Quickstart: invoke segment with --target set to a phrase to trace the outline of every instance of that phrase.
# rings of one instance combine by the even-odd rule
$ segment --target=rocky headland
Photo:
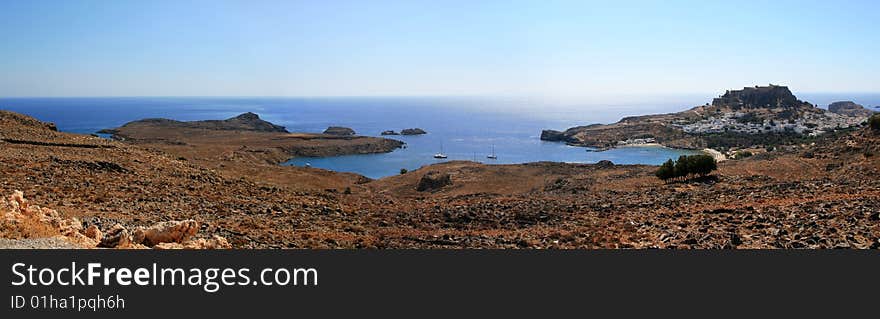
[[[356,135],[356,133],[353,129],[345,127],[334,126],[330,126],[322,133],[327,135],[346,136],[352,136]]]
[[[747,87],[740,90],[729,90],[709,103],[676,113],[627,117],[614,124],[596,124],[570,128],[564,131],[544,130],[541,135],[541,140],[565,142],[571,145],[604,148],[636,144],[640,141],[650,140],[668,147],[692,149],[717,148],[722,149],[774,146],[801,143],[806,139],[837,130],[857,127],[865,122],[869,113],[852,111],[850,106],[843,106],[837,111],[827,111],[800,100],[785,86],[770,85],[766,86]]]
[[[149,119],[130,122],[118,128],[103,130],[102,133],[111,133],[113,138],[129,144],[136,144],[161,149],[186,159],[211,161],[221,159],[229,159],[274,164],[282,163],[293,157],[316,157],[390,152],[402,146],[403,142],[390,139],[361,136],[356,136],[353,129],[342,127],[330,127],[321,134],[307,133],[290,133],[282,127],[260,119],[258,115],[253,113],[245,113],[226,120],[185,122],[163,119]]]
[[[828,109],[830,112],[847,116],[857,117],[858,116],[866,117],[871,116],[874,112],[870,110],[859,104],[855,103],[851,101],[839,101],[829,104]]]
[[[138,127],[159,127],[167,129],[193,129],[216,130],[240,131],[271,132],[289,133],[284,127],[276,125],[261,119],[256,113],[246,112],[235,117],[224,120],[178,121],[169,119],[159,118],[146,119],[130,122],[118,129],[106,129],[98,131],[98,133],[108,134],[112,134],[120,138],[129,138],[124,133]]]

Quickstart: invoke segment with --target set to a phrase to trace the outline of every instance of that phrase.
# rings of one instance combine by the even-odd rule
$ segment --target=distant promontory
[[[403,142],[390,139],[355,135],[354,129],[342,127],[329,127],[323,134],[307,133],[290,133],[283,127],[261,119],[257,114],[248,112],[225,120],[210,120],[185,122],[167,119],[147,119],[130,122],[118,128],[106,129],[98,132],[110,134],[115,139],[134,144],[145,144],[167,150],[171,153],[186,154],[185,158],[209,160],[219,158],[226,160],[233,159],[245,161],[260,161],[277,164],[286,161],[292,157],[318,157],[389,152],[403,146]]]
[[[564,142],[571,145],[604,148],[609,148],[621,145],[632,145],[649,141],[671,147],[692,149],[713,148],[750,147],[758,145],[770,146],[801,142],[804,137],[816,136],[827,132],[860,126],[871,113],[859,105],[849,102],[834,103],[827,111],[800,100],[786,86],[771,85],[744,88],[740,90],[729,90],[709,103],[676,113],[627,117],[614,124],[596,124],[570,128],[564,131],[544,130],[541,134],[541,140]]]

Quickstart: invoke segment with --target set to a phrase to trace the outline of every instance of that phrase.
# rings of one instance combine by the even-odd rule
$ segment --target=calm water
[[[584,148],[566,146],[561,143],[539,141],[541,129],[563,129],[577,125],[613,122],[624,116],[677,111],[706,102],[710,98],[695,95],[619,99],[625,102],[591,101],[567,102],[535,99],[439,98],[139,98],[0,98],[0,108],[27,114],[44,121],[56,122],[60,130],[79,133],[92,133],[100,129],[119,126],[130,121],[152,117],[162,117],[183,120],[224,119],[249,111],[257,113],[264,119],[287,127],[290,132],[320,132],[330,125],[351,127],[360,135],[379,136],[380,131],[417,127],[425,129],[430,134],[417,136],[390,136],[408,143],[407,148],[384,154],[358,155],[321,158],[300,158],[289,161],[287,165],[305,165],[339,171],[352,172],[375,178],[397,174],[402,167],[411,170],[440,161],[431,157],[442,148],[449,160],[476,160],[481,162],[502,164],[547,161],[590,163],[606,160],[622,164],[659,164],[667,159],[691,152],[658,147],[621,148],[603,152],[586,152]],[[880,98],[877,94],[862,98],[828,96],[817,97],[816,104],[823,100],[855,99],[860,103],[875,105]],[[498,160],[486,159],[494,144]]]

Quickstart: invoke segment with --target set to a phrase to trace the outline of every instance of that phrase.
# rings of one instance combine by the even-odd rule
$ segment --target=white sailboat
[[[497,157],[495,152],[494,143],[492,146],[492,151],[490,155],[487,155],[487,158],[490,159],[497,159]]]
[[[433,155],[435,156],[432,156],[436,159],[446,159],[447,157],[448,156],[443,153],[443,147],[441,143],[440,148],[440,152]]]

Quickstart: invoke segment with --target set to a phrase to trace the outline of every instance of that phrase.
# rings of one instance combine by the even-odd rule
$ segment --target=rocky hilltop
[[[127,123],[119,129],[107,129],[99,131],[99,133],[114,134],[119,134],[121,128],[128,128],[142,126],[159,126],[171,129],[195,129],[218,130],[250,131],[259,132],[278,132],[287,133],[288,131],[282,126],[276,125],[264,120],[260,119],[258,114],[247,112],[225,120],[178,121],[169,119],[157,118],[139,120]]]
[[[742,90],[728,90],[720,97],[713,99],[712,106],[729,108],[734,110],[749,109],[792,108],[807,107],[811,106],[810,104],[799,100],[795,97],[788,87],[775,85],[771,85],[763,87],[759,86],[742,88]]]
[[[859,104],[857,104],[851,101],[840,101],[832,103],[828,106],[828,110],[833,113],[849,116],[862,116],[866,117],[871,116],[874,112],[870,110]]]
[[[632,145],[651,140],[667,146],[680,148],[733,147],[747,147],[799,143],[805,139],[833,131],[861,126],[867,118],[864,113],[852,112],[836,113],[820,109],[809,103],[800,100],[785,86],[770,85],[763,87],[759,86],[727,91],[710,103],[677,113],[627,117],[614,124],[596,124],[571,128],[564,131],[544,130],[540,139],[547,141],[561,141],[573,145],[606,148],[622,145]]]

